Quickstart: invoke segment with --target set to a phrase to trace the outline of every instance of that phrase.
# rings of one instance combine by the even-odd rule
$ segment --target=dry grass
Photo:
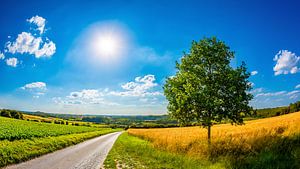
[[[51,117],[46,117],[48,118],[34,115],[24,114],[23,115],[24,119],[27,120],[27,119],[30,120],[46,121],[47,121],[62,120],[63,120],[63,119]]]
[[[186,154],[190,156],[203,158],[204,157],[218,157],[224,155],[238,156],[251,153],[255,153],[270,146],[285,144],[287,144],[282,142],[283,137],[285,139],[300,133],[300,112],[290,114],[271,118],[248,121],[243,126],[236,126],[229,124],[223,124],[212,126],[212,146],[211,151],[208,151],[207,140],[207,129],[196,127],[170,128],[158,129],[129,129],[127,133],[151,141],[156,148],[167,150],[173,152]]]

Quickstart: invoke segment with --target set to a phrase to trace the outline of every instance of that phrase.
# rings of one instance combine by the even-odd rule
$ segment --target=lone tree
[[[198,42],[193,41],[192,46],[189,53],[184,53],[180,63],[176,62],[176,66],[177,70],[176,75],[168,78],[164,87],[164,94],[169,102],[168,107],[169,114],[176,119],[182,124],[187,124],[191,122],[197,122],[208,129],[208,142],[210,145],[211,139],[211,126],[215,123],[221,122],[223,120],[228,120],[233,124],[243,124],[243,117],[251,112],[252,108],[248,104],[253,97],[248,91],[252,89],[251,84],[248,80],[250,73],[248,73],[244,61],[239,67],[235,68],[230,66],[230,61],[234,58],[234,54],[225,43],[213,37],[214,38],[205,38]]]

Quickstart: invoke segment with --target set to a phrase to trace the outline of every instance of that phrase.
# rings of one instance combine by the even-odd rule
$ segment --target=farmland
[[[221,124],[212,127],[212,139],[211,148],[209,149],[207,142],[207,130],[199,127],[168,128],[162,129],[128,129],[128,137],[136,137],[151,142],[151,147],[164,152],[168,152],[179,155],[183,155],[192,159],[196,159],[203,162],[211,162],[221,168],[299,168],[300,150],[300,128],[299,124],[300,118],[300,112],[269,118],[250,121],[247,121],[245,125],[239,126],[233,126],[229,124]],[[137,161],[148,161],[150,160],[144,160],[148,154],[140,154],[140,160],[138,158]],[[135,158],[138,156],[134,153],[131,158]],[[168,156],[163,158],[170,158]],[[113,151],[119,151],[113,149]]]
[[[112,132],[119,131],[119,129],[103,128],[94,127],[78,126],[56,124],[48,123],[36,122],[0,117],[0,167],[6,165],[20,162],[63,148],[68,146],[73,145],[88,139]]]
[[[97,131],[98,129],[96,128],[80,126],[55,125],[54,124],[46,123],[28,122],[28,121],[13,119],[8,118],[0,117],[0,140],[4,140],[6,139],[11,141],[16,140],[22,139],[26,139],[38,137],[43,137],[56,136],[68,134],[82,133],[85,132]]]

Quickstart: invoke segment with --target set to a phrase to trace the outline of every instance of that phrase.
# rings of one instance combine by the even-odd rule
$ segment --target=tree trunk
[[[211,126],[209,124],[208,129],[208,144],[210,148],[211,140]]]

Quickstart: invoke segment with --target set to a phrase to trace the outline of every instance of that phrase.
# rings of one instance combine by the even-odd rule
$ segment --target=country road
[[[115,132],[89,140],[67,148],[60,150],[54,152],[19,164],[9,166],[4,169],[100,169],[108,153],[112,147],[114,143],[118,137],[122,132]]]

